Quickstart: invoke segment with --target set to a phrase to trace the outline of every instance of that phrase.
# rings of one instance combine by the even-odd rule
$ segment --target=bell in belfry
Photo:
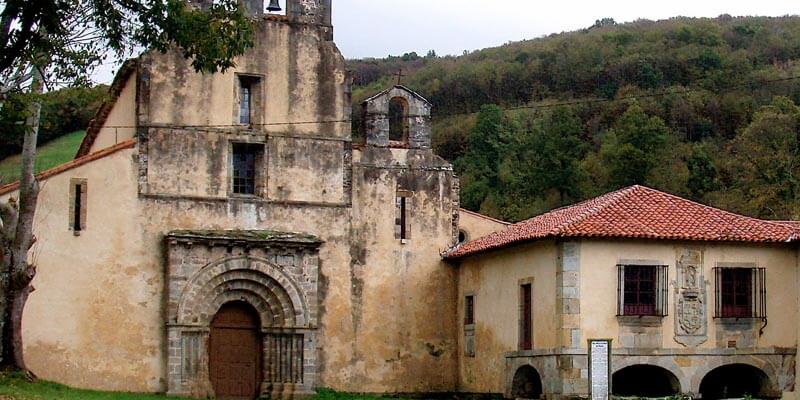
[[[267,8],[267,11],[272,12],[278,12],[282,10],[282,9],[279,3],[279,0],[270,0],[270,3]]]

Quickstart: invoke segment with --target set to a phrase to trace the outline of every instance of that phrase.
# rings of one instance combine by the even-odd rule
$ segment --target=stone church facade
[[[264,14],[262,1],[246,3],[255,22],[255,44],[229,72],[205,75],[196,73],[179,52],[150,52],[123,64],[111,88],[113,100],[104,105],[92,123],[75,161],[40,175],[43,185],[36,222],[38,276],[24,318],[27,363],[40,377],[80,387],[110,390],[243,398],[304,396],[320,386],[355,392],[453,392],[456,385],[455,271],[440,255],[457,242],[459,233],[459,186],[451,165],[431,151],[430,103],[410,89],[396,85],[365,102],[367,141],[362,144],[352,143],[350,81],[343,58],[334,43],[330,1],[288,1],[286,15]],[[481,232],[503,224],[469,213]],[[15,196],[15,184],[0,188],[0,200]]]
[[[742,373],[757,376],[757,393],[775,397],[795,394],[798,312],[797,224],[754,220],[664,197],[643,187],[591,201],[512,225],[459,208],[459,182],[450,164],[433,153],[431,146],[431,104],[411,89],[396,84],[363,102],[364,143],[352,142],[350,78],[333,38],[330,0],[288,0],[285,15],[265,14],[262,0],[244,2],[255,22],[255,45],[226,73],[199,75],[178,52],[149,52],[123,64],[111,88],[112,99],[99,110],[74,161],[41,174],[42,188],[35,221],[37,278],[23,318],[26,362],[42,378],[84,388],[191,396],[251,399],[303,397],[322,387],[365,393],[471,393],[558,399],[588,395],[587,338],[613,339],[614,373],[634,383],[642,370],[675,393],[709,393]],[[735,278],[748,294],[724,309],[717,275]],[[17,184],[0,187],[0,201],[16,196]],[[602,219],[618,203],[626,212]],[[680,204],[684,207],[655,208],[659,204]]]

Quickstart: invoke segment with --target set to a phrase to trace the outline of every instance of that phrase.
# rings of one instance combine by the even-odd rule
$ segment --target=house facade
[[[708,207],[644,187],[631,187],[570,207],[547,213],[459,247],[447,256],[459,269],[459,377],[461,391],[504,394],[508,397],[563,398],[585,396],[590,392],[588,340],[611,340],[611,391],[618,396],[663,397],[682,394],[711,399],[743,397],[746,393],[757,398],[795,398],[798,315],[798,282],[796,233],[792,224],[755,220]]]

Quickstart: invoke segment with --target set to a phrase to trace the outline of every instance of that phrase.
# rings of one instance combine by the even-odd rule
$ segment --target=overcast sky
[[[558,0],[552,1],[526,0],[333,0],[335,41],[346,58],[381,57],[415,51],[422,55],[432,49],[440,55],[460,54],[464,51],[501,45],[507,42],[534,38],[553,33],[576,30],[590,26],[598,19],[609,17],[619,22],[627,22],[642,18],[655,20],[678,16],[715,17],[721,14],[770,16],[795,15],[800,14],[800,0]],[[97,81],[108,83],[113,78],[111,67],[106,67],[95,76]]]

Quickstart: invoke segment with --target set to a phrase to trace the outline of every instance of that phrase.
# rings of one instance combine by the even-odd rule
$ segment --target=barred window
[[[618,316],[655,316],[662,317],[667,315],[667,301],[668,267],[652,265],[618,265]]]
[[[715,271],[715,318],[766,318],[766,299],[765,268],[739,268],[717,267]]]

